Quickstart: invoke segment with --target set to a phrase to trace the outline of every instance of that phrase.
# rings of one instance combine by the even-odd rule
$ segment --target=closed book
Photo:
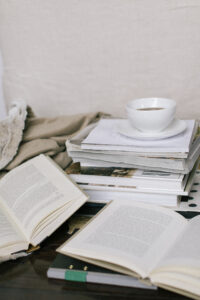
[[[110,150],[104,149],[99,150],[95,149],[83,149],[82,143],[87,137],[90,133],[95,127],[95,125],[91,126],[91,125],[85,128],[75,136],[71,138],[66,141],[66,146],[68,154],[72,158],[74,162],[80,162],[82,167],[105,167],[138,168],[145,169],[158,170],[168,172],[187,174],[191,171],[196,161],[200,154],[200,135],[198,138],[198,125],[196,121],[193,130],[191,133],[191,138],[189,148],[189,153],[183,152],[172,152],[168,150],[170,149],[165,149],[165,152],[159,152],[157,148],[154,149],[154,152],[144,152],[138,149],[129,149],[129,151],[125,150],[118,150],[114,149]],[[148,151],[150,146],[146,145],[144,150]]]
[[[176,190],[183,191],[186,183],[188,175],[178,174],[173,173],[169,172],[156,171],[152,170],[145,170],[133,168],[125,168],[109,167],[111,168],[103,167],[80,167],[80,163],[73,163],[67,170],[67,174],[74,180],[79,183],[99,184],[112,186],[123,187],[150,189],[159,189]]]
[[[196,131],[195,120],[185,120],[186,125],[186,129],[183,133],[164,139],[146,139],[148,140],[129,138],[119,133],[118,128],[120,126],[128,121],[125,119],[101,119],[96,126],[81,143],[81,148],[86,150],[109,150],[141,152],[149,154],[150,153],[158,152],[162,153],[169,152],[185,153],[187,158],[192,142],[194,135],[194,131]]]
[[[92,264],[83,262],[83,261],[67,256],[60,254],[58,254],[50,267],[47,272],[48,279],[49,278],[61,279],[69,281],[86,282],[104,284],[117,285],[122,286],[139,288],[156,289],[156,286],[146,284],[142,282],[136,278],[116,272],[107,269],[102,267],[96,266]]]
[[[172,194],[164,194],[152,193],[146,192],[148,193],[122,191],[116,190],[109,190],[93,189],[89,189],[88,186],[79,185],[89,197],[88,202],[96,202],[107,203],[113,200],[118,200],[122,201],[126,200],[134,202],[135,201],[142,202],[150,204],[162,205],[163,206],[174,207],[174,208],[178,206],[180,199],[180,197],[176,195]]]

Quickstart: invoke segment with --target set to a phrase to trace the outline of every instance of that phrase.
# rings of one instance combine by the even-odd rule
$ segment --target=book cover
[[[57,256],[48,270],[47,273],[48,278],[62,279],[68,281],[87,282],[94,283],[115,285],[131,287],[140,288],[152,289],[156,289],[156,286],[146,284],[136,278],[129,276],[104,268],[94,265],[90,263],[86,263],[80,260],[67,256],[61,254],[57,254]]]
[[[195,120],[185,120],[187,125],[187,129],[182,133],[173,137],[161,140],[140,140],[128,138],[119,134],[117,128],[118,125],[126,122],[126,119],[102,119],[83,141],[81,145],[82,149],[104,150],[135,151],[140,151],[148,153],[153,152],[183,152],[188,153],[192,142],[192,137],[194,136]]]

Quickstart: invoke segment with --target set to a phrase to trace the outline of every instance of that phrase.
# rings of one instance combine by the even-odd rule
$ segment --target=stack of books
[[[66,171],[90,197],[90,201],[108,202],[115,199],[130,199],[172,207],[178,207],[181,196],[188,196],[193,182],[195,172],[198,166],[198,160],[200,153],[200,137],[198,134],[198,123],[194,120],[186,120],[186,130],[179,134],[165,139],[149,140],[139,140],[126,137],[118,132],[118,125],[122,126],[126,120],[122,119],[102,119],[96,124],[90,125],[73,138],[66,141],[68,155],[72,157],[73,163]]]

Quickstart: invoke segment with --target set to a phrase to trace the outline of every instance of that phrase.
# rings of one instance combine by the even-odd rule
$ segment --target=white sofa
[[[129,100],[140,97],[159,96],[173,98],[178,102],[178,116],[182,118],[199,118],[200,106],[200,0],[194,0],[33,0],[0,0],[0,47],[5,65],[4,80],[4,93],[7,105],[15,99],[24,98],[39,116],[50,116],[100,110],[118,115],[125,115],[124,106]]]

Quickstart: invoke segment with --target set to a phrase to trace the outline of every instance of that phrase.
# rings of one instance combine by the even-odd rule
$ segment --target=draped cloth
[[[0,122],[0,169],[3,171],[9,171],[23,162],[33,157],[42,153],[49,156],[64,169],[71,162],[71,158],[67,154],[65,147],[65,143],[66,139],[71,137],[76,134],[90,123],[98,121],[104,113],[97,112],[85,114],[80,114],[63,116],[59,116],[52,118],[39,118],[35,116],[31,108],[26,106],[23,102],[15,103],[13,104],[13,105],[6,120]]]

